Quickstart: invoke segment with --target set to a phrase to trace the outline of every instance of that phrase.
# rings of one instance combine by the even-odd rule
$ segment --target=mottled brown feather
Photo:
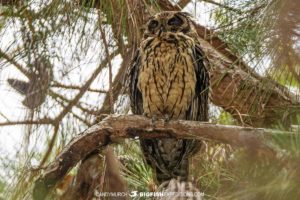
[[[208,103],[209,81],[209,75],[205,65],[205,60],[197,41],[197,35],[191,20],[185,13],[177,12],[163,12],[156,15],[150,19],[142,41],[134,59],[128,71],[128,84],[131,101],[131,107],[134,114],[143,114],[149,117],[165,117],[166,115],[172,119],[182,119],[202,121],[208,121]],[[157,139],[140,139],[141,146],[147,163],[151,165],[155,171],[157,181],[162,182],[176,177],[186,181],[188,174],[188,159],[195,151],[201,142],[195,140]],[[174,18],[179,18],[180,24],[174,25]]]

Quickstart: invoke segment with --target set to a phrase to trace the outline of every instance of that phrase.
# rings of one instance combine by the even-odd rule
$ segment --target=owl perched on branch
[[[208,115],[209,74],[205,65],[205,59],[199,46],[198,37],[193,23],[190,17],[187,13],[172,11],[158,13],[149,19],[139,48],[128,71],[128,84],[131,101],[131,107],[134,114],[142,114],[153,119],[157,118],[190,120],[201,121],[208,121]],[[200,146],[200,141],[189,139],[179,139],[167,138],[165,139],[140,139],[141,147],[147,163],[151,165],[154,170],[158,183],[171,180],[173,178],[178,178],[185,181],[188,178],[189,158]]]

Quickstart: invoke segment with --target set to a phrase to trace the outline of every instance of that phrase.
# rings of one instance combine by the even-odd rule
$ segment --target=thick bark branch
[[[268,146],[266,141],[271,134],[271,132],[264,129],[247,128],[235,126],[229,126],[206,123],[194,121],[171,121],[166,123],[162,120],[157,121],[153,126],[152,120],[142,116],[134,115],[129,116],[123,115],[110,115],[101,122],[93,126],[72,140],[50,165],[46,169],[43,177],[42,177],[36,181],[34,191],[33,193],[34,199],[44,199],[50,189],[51,189],[67,174],[69,170],[93,151],[121,138],[133,138],[137,137],[148,138],[164,138],[168,137],[177,138],[190,138],[214,140],[229,144],[238,147],[243,147],[253,152],[270,156],[275,157],[276,153],[272,148]]]
[[[211,101],[216,105],[231,113],[234,118],[243,123],[253,126],[260,127],[264,126],[265,127],[276,123],[279,121],[284,122],[288,126],[291,122],[289,118],[283,119],[289,112],[288,108],[300,108],[300,104],[299,99],[286,88],[278,84],[267,78],[260,76],[249,70],[243,70],[249,67],[238,59],[236,61],[229,58],[216,49],[213,45],[203,39],[199,38],[202,50],[203,50],[209,62],[210,68],[209,70],[211,78]]]

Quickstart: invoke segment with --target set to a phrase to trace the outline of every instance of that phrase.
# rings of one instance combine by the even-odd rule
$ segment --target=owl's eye
[[[151,30],[155,29],[158,25],[159,24],[158,21],[154,20],[151,20],[148,25],[148,29]]]
[[[168,20],[167,24],[171,26],[179,26],[183,24],[183,20],[179,17],[177,16],[176,16],[172,17],[172,18]]]

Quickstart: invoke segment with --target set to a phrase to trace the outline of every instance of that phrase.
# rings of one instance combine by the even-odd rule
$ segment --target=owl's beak
[[[161,36],[162,32],[166,32],[166,28],[162,25],[159,30],[159,34],[157,35]]]

